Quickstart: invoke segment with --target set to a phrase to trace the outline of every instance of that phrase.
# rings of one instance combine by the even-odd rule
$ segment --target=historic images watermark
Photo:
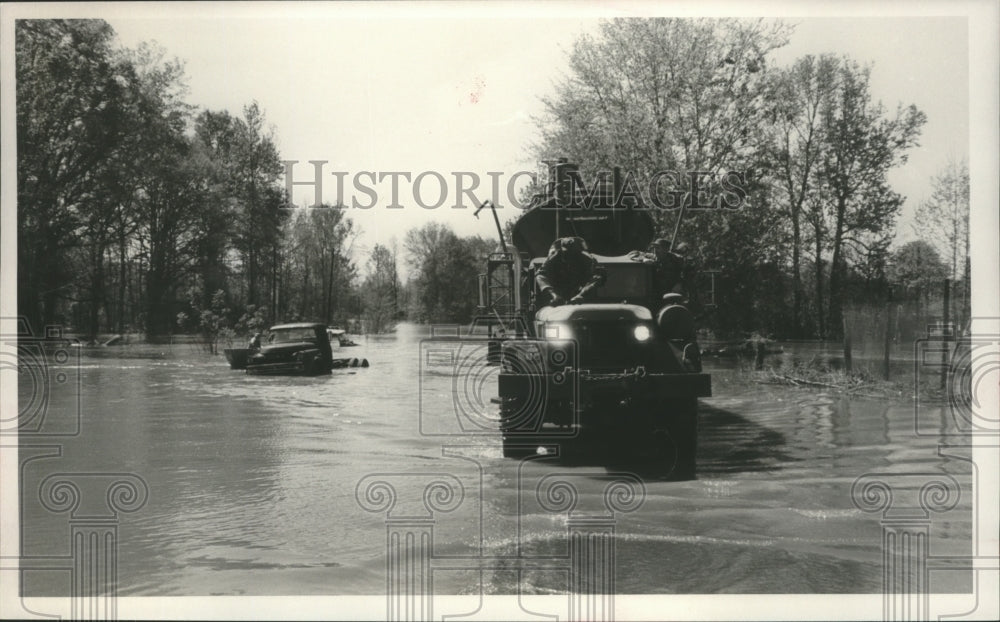
[[[615,528],[621,515],[637,511],[645,501],[647,491],[641,479],[633,473],[581,468],[558,471],[532,469],[535,460],[558,466],[564,438],[556,436],[545,451],[533,452],[507,465],[515,471],[512,490],[517,501],[510,528],[514,545],[510,550],[492,551],[484,545],[487,539],[497,540],[496,532],[489,535],[482,508],[494,506],[489,487],[484,485],[486,471],[497,465],[482,453],[481,438],[496,435],[499,421],[489,393],[500,370],[489,339],[475,322],[471,328],[452,325],[433,326],[430,337],[420,342],[420,404],[414,433],[442,440],[442,456],[466,467],[452,472],[433,471],[370,473],[358,481],[355,492],[357,504],[365,511],[384,516],[385,528],[386,619],[393,620],[419,620],[469,616],[477,612],[450,609],[459,603],[435,599],[435,574],[466,571],[479,576],[479,592],[484,593],[483,572],[515,574],[542,572],[564,577],[566,598],[549,610],[524,603],[521,581],[517,580],[517,608],[505,611],[506,616],[582,620],[614,620],[617,566]],[[479,524],[466,524],[462,531],[477,531],[475,553],[465,555],[445,554],[435,551],[435,542],[448,527],[441,519],[455,512],[469,512]],[[522,519],[535,515],[551,516],[552,536],[564,545],[555,547],[558,553],[534,550]],[[549,365],[573,365],[572,348],[552,351],[547,362],[531,355],[541,353],[527,340],[522,345],[524,355],[510,358],[527,373]],[[528,389],[522,408],[520,429],[530,430],[538,422],[532,415],[545,403],[547,389],[541,385]],[[574,393],[575,382],[568,376],[562,389]]]
[[[962,334],[954,323],[928,325],[925,337],[914,342],[914,431],[919,436],[967,437],[972,436],[1000,436],[1000,414],[989,407],[988,391],[1000,385],[1000,334],[978,331],[974,333],[971,327],[977,323],[986,326],[1000,322],[999,318],[976,318]],[[928,417],[927,401],[922,398],[921,385],[934,385],[939,383],[951,417],[944,431],[936,417]]]
[[[296,160],[284,160],[285,187],[290,207],[295,207],[292,201],[296,187],[312,187],[313,193],[312,208],[324,207],[324,188],[333,185],[335,197],[331,207],[367,210],[382,204],[388,209],[403,209],[401,190],[412,196],[412,204],[426,210],[434,210],[448,205],[450,209],[476,209],[488,199],[499,209],[507,205],[524,210],[530,206],[530,198],[521,193],[524,186],[542,187],[552,184],[556,201],[544,207],[555,209],[576,206],[595,209],[622,207],[665,210],[686,209],[739,209],[746,204],[751,174],[745,171],[726,172],[658,170],[642,184],[632,172],[601,171],[589,181],[577,170],[568,170],[557,179],[551,179],[549,173],[533,171],[499,172],[452,171],[445,174],[437,171],[358,171],[352,174],[346,171],[324,171],[327,160],[308,160],[312,167],[312,179],[306,174],[295,175]]]
[[[0,420],[0,438],[4,450],[18,450],[19,517],[17,541],[3,541],[0,557],[0,574],[8,585],[18,585],[18,601],[5,602],[4,617],[69,617],[73,619],[117,619],[118,566],[120,514],[139,511],[146,504],[149,494],[147,482],[137,474],[124,472],[61,472],[52,460],[63,458],[63,440],[79,436],[84,432],[80,395],[81,384],[79,342],[65,337],[61,326],[48,326],[36,333],[24,317],[0,318],[3,328],[16,327],[13,332],[0,334],[0,371],[17,387],[18,407],[15,415]],[[24,520],[26,504],[40,505],[49,514],[66,516],[67,523],[65,553],[45,554],[25,549]],[[60,604],[61,610],[41,611],[31,609],[23,594],[23,582],[27,572],[55,572],[66,578],[66,588],[59,596],[67,597],[45,602]],[[37,487],[28,485],[29,481],[39,481]]]
[[[524,460],[517,467],[516,549],[510,554],[490,555],[482,547],[486,529],[480,512],[478,528],[480,555],[448,555],[434,551],[440,516],[457,510],[468,501],[462,479],[444,472],[372,473],[359,480],[355,491],[356,503],[367,512],[384,515],[385,527],[386,620],[429,620],[471,616],[477,611],[443,610],[435,598],[435,572],[476,571],[482,580],[483,571],[514,572],[544,571],[560,573],[566,577],[567,602],[551,611],[529,610],[522,601],[518,585],[518,615],[558,619],[610,621],[615,618],[614,600],[616,589],[615,527],[619,515],[637,511],[645,499],[645,486],[634,474],[588,472],[581,470],[532,475],[524,467],[529,460],[553,458],[538,455]],[[530,550],[522,536],[521,511],[529,507],[556,518],[552,525],[564,525],[565,553],[543,554]],[[467,447],[454,445],[443,447],[444,456],[469,460],[461,451]],[[479,508],[488,503],[483,486],[483,464],[478,464]],[[602,495],[581,495],[581,487],[592,488],[596,479],[604,483]]]
[[[853,503],[858,509],[878,515],[881,527],[883,620],[920,620],[933,618],[975,616],[980,606],[979,597],[990,579],[1000,570],[1000,559],[995,550],[981,550],[978,534],[974,528],[972,549],[969,555],[943,555],[932,552],[931,542],[935,514],[945,522],[964,496],[972,497],[973,525],[989,522],[981,519],[992,500],[980,497],[982,481],[975,450],[993,453],[1000,448],[1000,419],[997,412],[989,408],[1000,374],[1000,334],[971,330],[976,325],[997,327],[998,318],[974,318],[962,335],[951,323],[927,326],[927,336],[914,343],[914,435],[940,438],[937,453],[943,457],[970,462],[973,475],[971,486],[964,489],[956,478],[945,472],[890,472],[866,473],[855,480],[851,493]],[[950,610],[946,601],[938,601],[931,574],[935,571],[968,571],[971,575],[972,604],[961,611]],[[932,402],[923,398],[929,388],[940,386],[939,394]]]
[[[418,401],[419,432],[422,436],[467,439],[476,436],[496,437],[499,420],[489,391],[496,386],[500,375],[498,341],[487,338],[477,321],[470,328],[453,325],[436,325],[431,327],[430,337],[421,340],[419,348]],[[576,375],[568,372],[578,366],[576,355],[578,351],[575,340],[567,340],[558,348],[547,351],[542,340],[522,338],[510,343],[503,365],[508,372],[513,372],[526,379],[520,391],[523,398],[511,414],[512,424],[507,433],[513,436],[527,436],[537,433],[542,425],[541,414],[550,393],[556,390],[575,401],[579,401],[579,388]],[[444,377],[451,378],[451,393],[442,398],[434,380]],[[552,433],[555,438],[567,440],[578,433],[573,425],[567,425],[566,429]],[[556,368],[549,382],[545,381],[545,368]]]
[[[65,437],[79,435],[81,426],[80,379],[80,360],[78,344],[64,337],[61,326],[48,326],[39,333],[35,333],[24,318],[11,318],[17,330],[10,334],[0,334],[0,373],[9,373],[19,378],[18,409],[0,418],[0,436],[21,437]],[[52,407],[54,394],[62,394],[59,403],[71,405],[57,410]]]

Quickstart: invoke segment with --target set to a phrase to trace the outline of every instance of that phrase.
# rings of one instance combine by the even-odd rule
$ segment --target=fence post
[[[892,289],[890,286],[887,291],[885,326],[883,369],[884,379],[888,381],[890,378],[890,359],[892,327]]]
[[[950,312],[950,279],[944,279],[943,306],[942,339],[945,342],[945,346],[942,350],[941,357],[941,391],[946,390],[949,373],[948,364],[948,357],[950,350],[948,343],[951,332],[949,329]]]
[[[842,315],[843,335],[843,350],[845,371],[849,376],[852,372],[852,347],[848,321],[846,312]]]

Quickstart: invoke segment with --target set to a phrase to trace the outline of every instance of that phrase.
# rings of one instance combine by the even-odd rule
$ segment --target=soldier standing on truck
[[[641,253],[637,251],[632,254],[632,259],[646,263],[652,263],[656,265],[656,285],[660,295],[671,293],[688,294],[688,271],[684,255],[687,249],[685,243],[679,243],[675,251],[670,249],[670,241],[664,238],[660,238],[653,241],[647,253]]]
[[[581,303],[591,291],[602,284],[606,278],[604,272],[599,266],[595,258],[587,252],[585,241],[578,237],[559,238],[553,242],[546,260],[536,276],[536,282],[542,294],[539,307],[547,304],[556,306],[567,303],[574,304]]]

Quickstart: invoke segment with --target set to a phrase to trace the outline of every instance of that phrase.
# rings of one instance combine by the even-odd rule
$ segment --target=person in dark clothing
[[[575,304],[583,302],[589,293],[604,282],[605,274],[593,256],[586,252],[586,245],[584,239],[577,237],[568,237],[555,240],[551,247],[547,258],[536,277],[536,282],[544,300],[543,304],[549,304],[555,306],[566,303]]]
[[[670,248],[670,241],[664,238],[660,238],[653,241],[647,253],[634,252],[632,256],[633,260],[656,264],[656,285],[661,295],[669,293],[678,293],[684,295],[688,294],[687,277],[687,267],[684,255],[687,246],[683,243],[679,244],[673,252]]]

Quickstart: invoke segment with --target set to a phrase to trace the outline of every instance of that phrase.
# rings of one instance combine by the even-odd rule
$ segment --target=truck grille
[[[581,368],[595,370],[617,370],[630,369],[640,365],[648,365],[649,344],[637,344],[633,335],[634,323],[609,322],[607,323],[591,323],[583,326],[573,325],[574,336],[579,345],[578,354]]]

